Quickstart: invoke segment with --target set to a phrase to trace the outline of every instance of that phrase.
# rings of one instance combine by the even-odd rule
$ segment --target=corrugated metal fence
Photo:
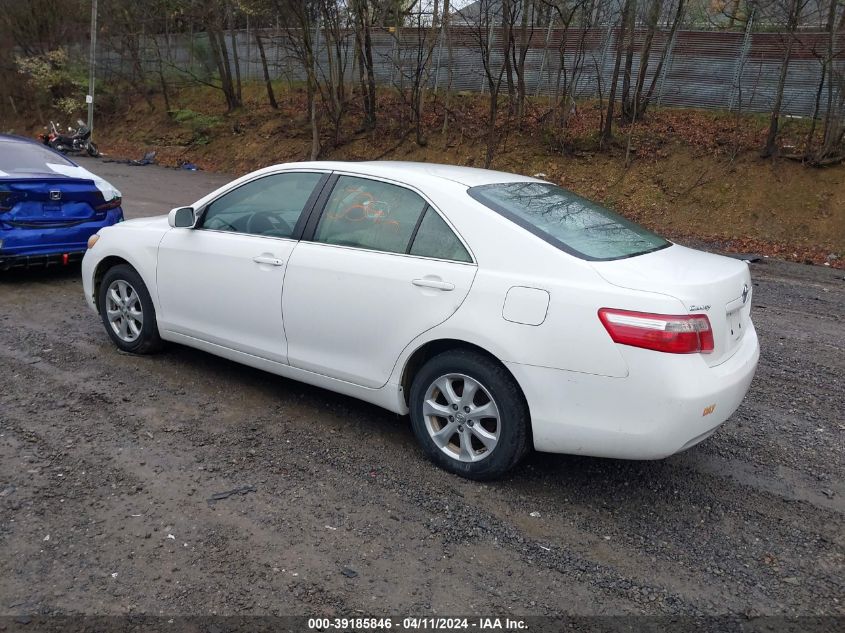
[[[678,31],[671,40],[667,31],[658,31],[654,38],[644,87],[654,84],[653,102],[659,105],[766,112],[771,109],[789,35],[777,33]],[[483,33],[472,27],[454,27],[449,31],[452,47],[451,63],[444,35],[439,31],[434,42],[424,40],[431,33],[406,27],[396,33],[378,29],[372,33],[376,79],[381,85],[408,85],[422,47],[432,46],[428,83],[431,89],[482,92],[487,89],[482,54],[488,49],[491,67],[497,75],[503,61],[502,30],[497,27]],[[576,99],[607,95],[620,33],[612,28],[573,30],[539,27],[525,36],[529,44],[525,65],[526,94],[540,96],[558,93],[566,85]],[[782,109],[783,114],[812,116],[828,44],[828,34],[820,32],[799,32],[793,41]],[[180,69],[196,73],[208,72],[211,68],[206,34],[158,36],[158,46],[172,76],[177,76]],[[273,77],[296,81],[304,80],[304,70],[291,54],[286,33],[265,29],[260,31]],[[253,30],[235,32],[242,78],[262,79],[262,68]],[[103,48],[99,62],[105,74],[131,71],[131,65],[119,48]],[[358,73],[353,56],[353,34],[344,39],[345,78],[352,82]],[[328,76],[329,70],[325,33],[314,32],[319,70]],[[150,41],[142,48],[146,66],[153,67],[154,44]],[[646,31],[636,31],[634,49],[639,52]],[[639,73],[639,53],[634,54],[632,77]],[[661,58],[666,56],[659,76],[654,76]]]

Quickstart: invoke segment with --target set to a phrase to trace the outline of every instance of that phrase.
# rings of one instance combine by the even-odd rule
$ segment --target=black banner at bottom
[[[575,632],[620,633],[838,633],[845,631],[845,616],[792,617],[770,616],[752,617],[730,616],[697,617],[677,616],[593,616],[553,617],[500,615],[480,616],[297,616],[281,617],[259,616],[161,616],[139,615],[117,616],[0,616],[0,633],[271,633],[390,632],[407,633],[420,631],[451,632],[477,631],[487,633],[517,633],[529,631],[539,633]]]

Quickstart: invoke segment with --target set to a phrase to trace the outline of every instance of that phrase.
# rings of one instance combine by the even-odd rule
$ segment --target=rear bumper
[[[105,218],[63,227],[48,228],[26,227],[0,228],[0,270],[40,266],[61,265],[80,261],[87,247],[87,239],[102,228],[113,225],[123,219],[123,213],[119,207],[108,211]]]
[[[755,372],[759,356],[759,344],[753,325],[732,357],[717,367],[708,367],[700,355],[673,355],[620,346],[630,369],[629,377],[613,378],[510,363],[506,364],[522,387],[529,405],[535,448],[540,451],[629,459],[659,459],[687,449],[705,439],[732,415],[747,393]]]
[[[77,263],[81,261],[84,255],[84,251],[71,251],[61,253],[41,254],[8,256],[4,256],[0,251],[0,271],[14,269],[45,268],[53,266],[65,266]]]

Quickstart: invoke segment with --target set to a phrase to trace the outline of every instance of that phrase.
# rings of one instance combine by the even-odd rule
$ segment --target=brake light
[[[94,208],[97,211],[101,211],[113,209],[120,207],[122,201],[122,197],[116,197]]]
[[[714,348],[713,332],[707,315],[667,315],[603,308],[598,311],[598,316],[614,342],[621,344],[668,353],[684,354],[691,353],[711,353]]]

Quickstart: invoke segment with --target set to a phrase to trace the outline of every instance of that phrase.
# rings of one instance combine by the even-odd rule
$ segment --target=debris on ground
[[[251,485],[246,485],[241,487],[226,491],[213,494],[207,501],[211,504],[221,500],[224,500],[235,495],[245,495],[249,493],[257,492],[257,489]]]
[[[144,166],[154,164],[156,164],[156,151],[147,151],[141,159],[103,159],[102,162],[107,163],[118,163],[133,166]]]

